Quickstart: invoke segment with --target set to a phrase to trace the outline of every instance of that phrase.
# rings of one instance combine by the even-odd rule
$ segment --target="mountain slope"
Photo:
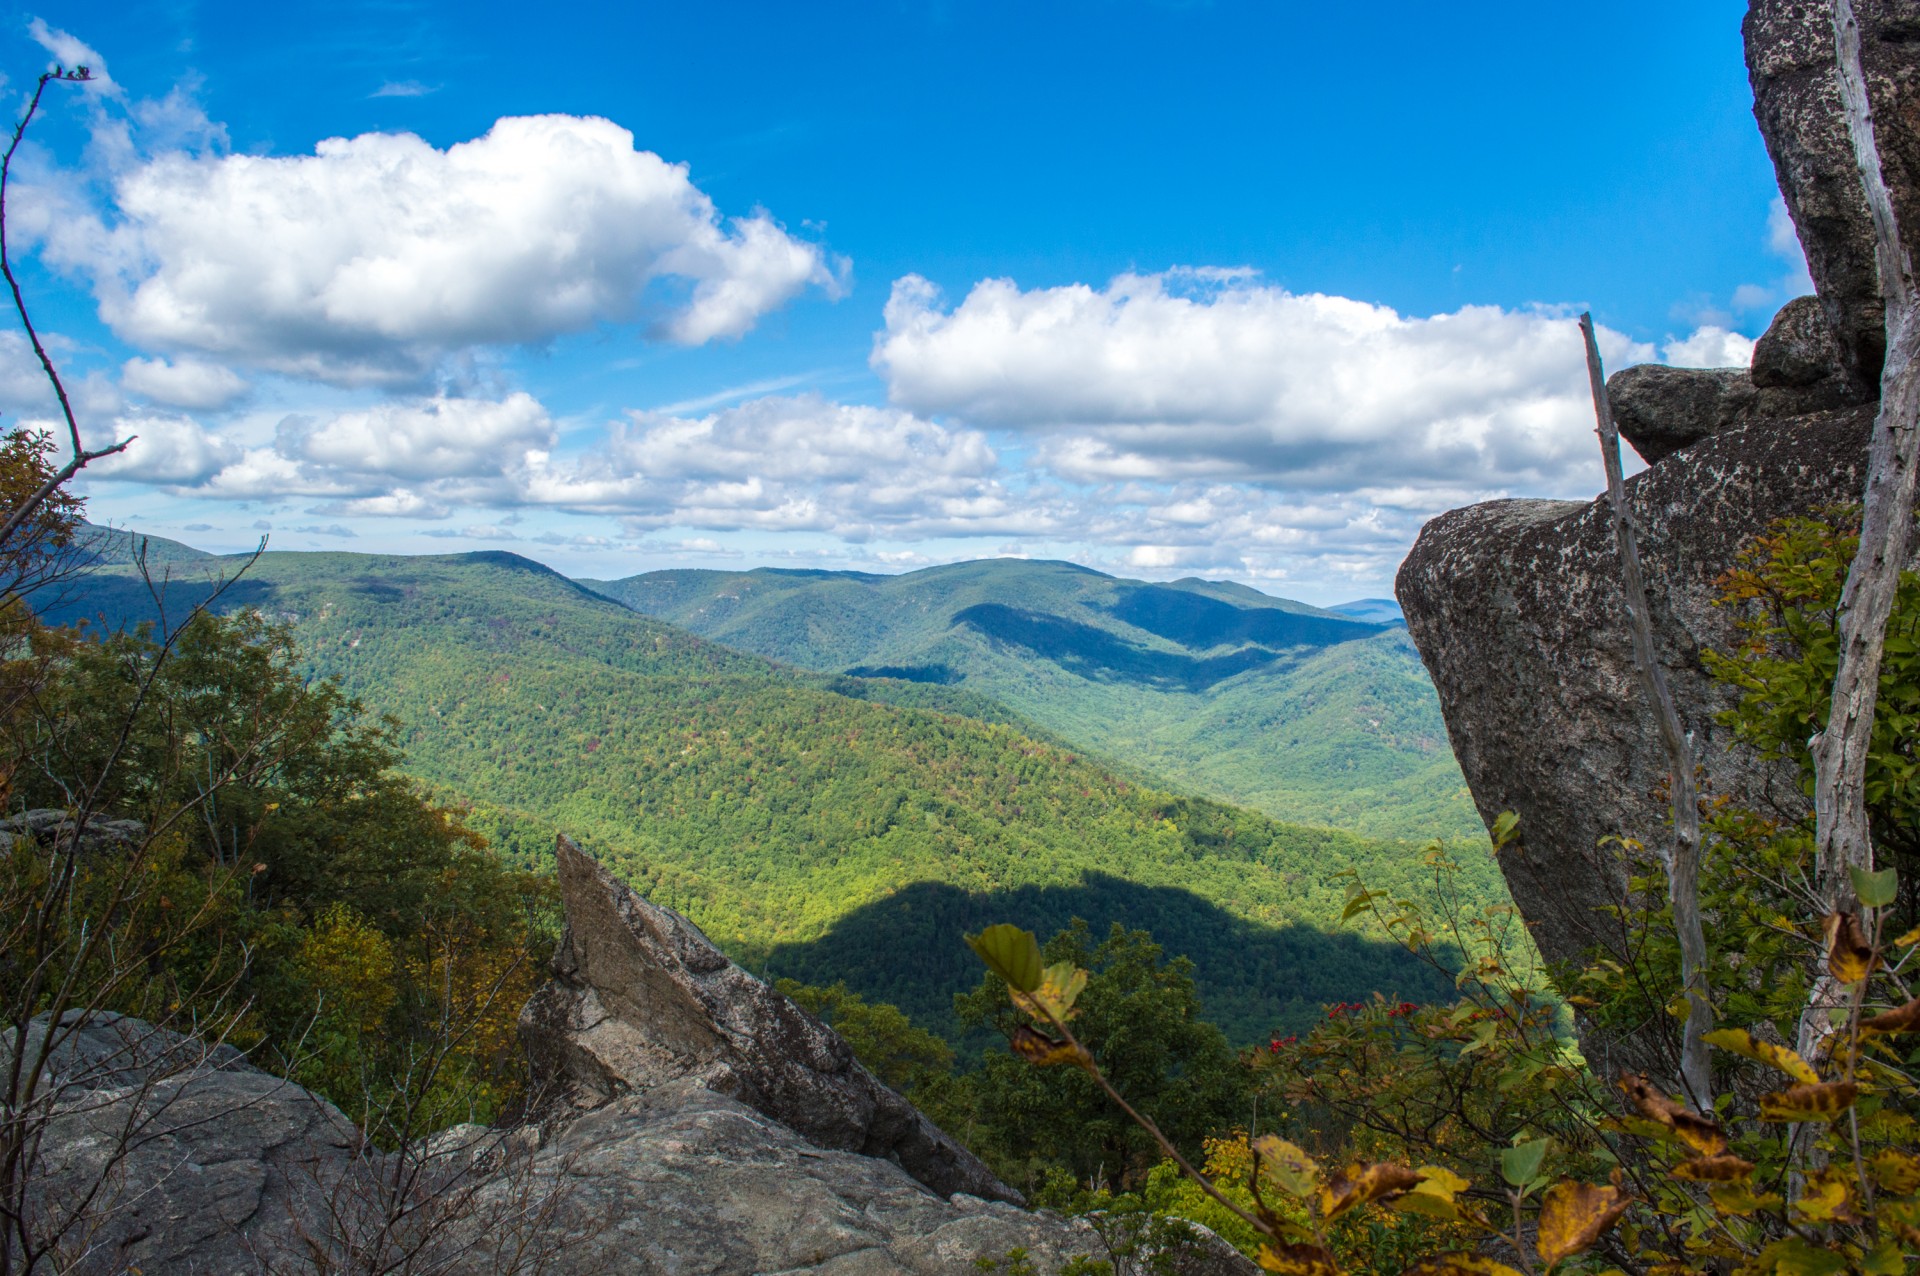
[[[1074,564],[1003,559],[960,563],[898,575],[766,569],[743,572],[675,570],[584,584],[639,611],[741,649],[815,669],[907,679],[980,692],[1065,738],[1213,797],[1248,804],[1280,819],[1350,828],[1375,837],[1484,836],[1450,750],[1432,686],[1388,603],[1365,599],[1338,612],[1315,609],[1235,584],[1191,579],[1161,584],[1115,578]]]
[[[1017,720],[962,688],[806,674],[718,646],[622,607],[526,559],[499,552],[423,558],[266,553],[217,598],[216,610],[252,608],[292,626],[315,670],[407,724],[408,768],[425,781],[475,802],[477,820],[507,853],[536,863],[564,827],[652,898],[689,914],[740,960],[883,987],[936,1014],[966,966],[959,928],[983,909],[1083,901],[1097,927],[1119,919],[1150,927],[1175,952],[1213,950],[1201,919],[1228,915],[1243,929],[1244,960],[1201,973],[1240,1038],[1301,1020],[1304,996],[1347,1001],[1374,989],[1428,997],[1445,992],[1394,948],[1327,933],[1342,901],[1341,867],[1361,867],[1375,883],[1407,891],[1419,883],[1403,849],[1321,829],[1291,828],[1245,810],[1149,790],[1023,729]],[[49,619],[100,614],[128,623],[151,616],[146,584],[120,566],[85,577]],[[934,887],[979,904],[887,931],[848,925],[906,907]],[[214,588],[192,570],[176,570],[163,595],[174,618]],[[240,560],[213,559],[200,571],[234,572]],[[1292,972],[1271,988],[1260,971]],[[1094,887],[1122,882],[1132,894]]]

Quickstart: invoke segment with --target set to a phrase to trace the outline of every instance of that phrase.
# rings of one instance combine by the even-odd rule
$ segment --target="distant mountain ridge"
[[[1244,585],[1191,578],[1161,583],[1115,577],[1073,563],[992,558],[892,574],[763,568],[747,571],[676,569],[582,583],[641,612],[731,646],[814,670],[904,680],[980,692],[1065,739],[1211,796],[1256,807],[1278,818],[1354,829],[1372,836],[1484,835],[1450,751],[1434,693],[1391,600],[1365,599],[1328,610],[1265,594]]]

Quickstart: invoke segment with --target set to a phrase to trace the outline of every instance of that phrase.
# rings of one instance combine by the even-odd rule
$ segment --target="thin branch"
[[[84,66],[73,69],[58,68],[42,73],[25,111],[17,123],[0,164],[0,273],[10,288],[15,307],[34,352],[53,389],[68,429],[73,457],[0,524],[0,545],[5,545],[57,490],[90,462],[123,451],[133,440],[132,436],[109,447],[90,451],[85,448],[67,391],[32,322],[21,289],[12,266],[6,234],[6,198],[11,178],[11,167],[17,151],[50,83],[79,83],[91,80],[90,70]]]
[[[1616,534],[1636,673],[1654,717],[1668,765],[1673,817],[1673,846],[1663,857],[1681,956],[1682,983],[1690,1002],[1681,1051],[1681,1077],[1698,1111],[1711,1114],[1714,1106],[1706,1034],[1712,1030],[1714,1015],[1707,982],[1707,952],[1699,902],[1699,873],[1702,850],[1698,796],[1692,750],[1654,646],[1647,593],[1632,515],[1626,499],[1618,433],[1611,411],[1591,314],[1582,314],[1580,322]]]

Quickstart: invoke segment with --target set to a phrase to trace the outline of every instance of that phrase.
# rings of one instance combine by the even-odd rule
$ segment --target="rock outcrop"
[[[1885,340],[1871,233],[1835,84],[1831,7],[1822,0],[1754,0],[1744,27],[1757,116],[1819,293],[1787,304],[1759,343],[1750,370],[1628,369],[1608,381],[1622,430],[1652,465],[1626,484],[1645,563],[1657,649],[1713,793],[1751,808],[1797,817],[1806,809],[1795,774],[1732,744],[1716,716],[1732,698],[1708,677],[1699,653],[1735,644],[1734,616],[1714,606],[1715,581],[1774,519],[1859,500]],[[1481,813],[1490,821],[1507,808],[1520,814],[1524,853],[1501,857],[1514,896],[1547,956],[1573,962],[1595,946],[1617,946],[1600,909],[1624,898],[1624,867],[1613,838],[1658,840],[1666,828],[1666,763],[1635,677],[1609,509],[1603,497],[1591,503],[1501,501],[1450,512],[1425,526],[1396,584],[1412,635],[1434,679],[1455,750]],[[1909,237],[1920,235],[1920,4],[1912,0],[1857,0],[1883,165]]]
[[[1831,5],[1827,0],[1753,0],[1742,28],[1756,116],[1820,300],[1838,340],[1843,373],[1863,396],[1875,392],[1885,354],[1884,305],[1879,292],[1873,235],[1838,94]],[[1910,253],[1920,259],[1920,61],[1914,54],[1920,35],[1920,7],[1911,0],[1854,0],[1862,34],[1862,54],[1882,165]]]
[[[735,1099],[781,1123],[819,1147],[890,1159],[935,1192],[1017,1202],[1021,1199],[973,1156],[861,1065],[838,1034],[721,954],[691,922],[673,911],[651,904],[562,837],[557,844],[558,874],[568,922],[553,963],[553,979],[528,1003],[519,1025],[538,1086],[560,1103],[579,1111],[684,1079]]]
[[[1650,465],[1705,439],[1740,426],[1856,405],[1871,400],[1844,370],[1835,334],[1817,297],[1809,296],[1788,301],[1756,344],[1751,368],[1694,369],[1652,364],[1635,365],[1612,375],[1606,384],[1619,432]]]
[[[1624,898],[1624,871],[1605,838],[1659,839],[1666,824],[1664,757],[1634,671],[1609,506],[1603,497],[1587,503],[1507,500],[1452,511],[1428,523],[1399,572],[1397,590],[1412,635],[1436,684],[1453,746],[1478,807],[1489,823],[1508,808],[1519,814],[1524,851],[1501,857],[1509,887],[1546,955],[1567,962],[1610,938],[1596,909]],[[1733,745],[1714,717],[1732,701],[1706,674],[1699,652],[1734,644],[1733,617],[1713,605],[1716,582],[1744,544],[1776,518],[1858,498],[1872,408],[1862,407],[1783,420],[1757,421],[1708,438],[1628,481],[1627,487],[1647,574],[1658,653],[1709,777],[1710,790],[1756,808],[1794,815],[1805,808],[1794,773]]]
[[[1051,1274],[1081,1255],[1112,1262],[1117,1276],[1258,1276],[1258,1268],[1202,1226],[1118,1253],[1089,1222],[1019,1209],[985,1168],[854,1063],[838,1036],[727,962],[686,919],[650,905],[563,841],[562,876],[568,923],[554,981],[528,1012],[527,1039],[560,1096],[541,1122],[509,1130],[457,1126],[404,1153],[377,1150],[326,1100],[254,1067],[239,1054],[118,1016],[101,1015],[54,1052],[55,1103],[34,1208],[42,1220],[79,1208],[64,1267],[83,1276],[135,1270],[152,1275],[306,1270],[425,1270],[486,1276],[640,1273],[646,1276],[721,1276],[814,1271],[846,1276],[968,1276],[985,1260]],[[931,1185],[960,1180],[979,1191]]]
[[[76,1272],[244,1272],[299,1266],[306,1242],[326,1234],[329,1202],[360,1195],[349,1180],[367,1167],[355,1157],[360,1134],[333,1105],[297,1086],[254,1068],[231,1047],[214,1048],[134,1019],[103,1013],[74,1031],[52,1054],[45,1093],[51,1101],[42,1143],[46,1155],[33,1204],[34,1229],[46,1239],[59,1239]],[[0,1039],[0,1058],[11,1057],[11,1033]]]

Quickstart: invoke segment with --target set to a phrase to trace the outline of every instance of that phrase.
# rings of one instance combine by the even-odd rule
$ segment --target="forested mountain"
[[[817,670],[907,679],[981,692],[1068,740],[1191,789],[1290,821],[1331,825],[1383,837],[1484,835],[1449,747],[1434,691],[1390,600],[1364,599],[1336,611],[1313,608],[1236,584],[1188,579],[1164,584],[1122,579],[1064,562],[996,559],[946,565],[898,575],[769,569],[740,572],[673,570],[584,584],[635,609],[737,648]]]
[[[733,651],[634,612],[508,552],[415,558],[328,553],[266,553],[224,589],[215,610],[254,609],[291,626],[312,669],[405,723],[408,770],[475,805],[475,821],[513,858],[539,863],[560,827],[591,847],[651,898],[687,913],[746,965],[821,982],[844,977],[856,990],[903,1003],[942,1027],[950,994],[978,979],[960,931],[1005,918],[1045,928],[1082,915],[1099,929],[1121,919],[1200,961],[1204,992],[1226,1028],[1241,1039],[1302,1022],[1322,1003],[1384,990],[1422,998],[1446,989],[1391,947],[1331,932],[1343,896],[1337,870],[1358,866],[1375,884],[1417,889],[1419,870],[1407,847],[1279,823],[1250,811],[1155,791],[1025,730],[1016,718],[961,687],[805,673]],[[47,618],[97,617],[110,626],[152,617],[153,601],[139,573],[103,552],[104,566],[67,588]],[[174,619],[244,559],[170,560],[161,596]],[[1347,623],[1273,609],[1315,627]],[[1235,960],[1206,960],[1225,943]],[[1493,891],[1492,865],[1475,865]]]

